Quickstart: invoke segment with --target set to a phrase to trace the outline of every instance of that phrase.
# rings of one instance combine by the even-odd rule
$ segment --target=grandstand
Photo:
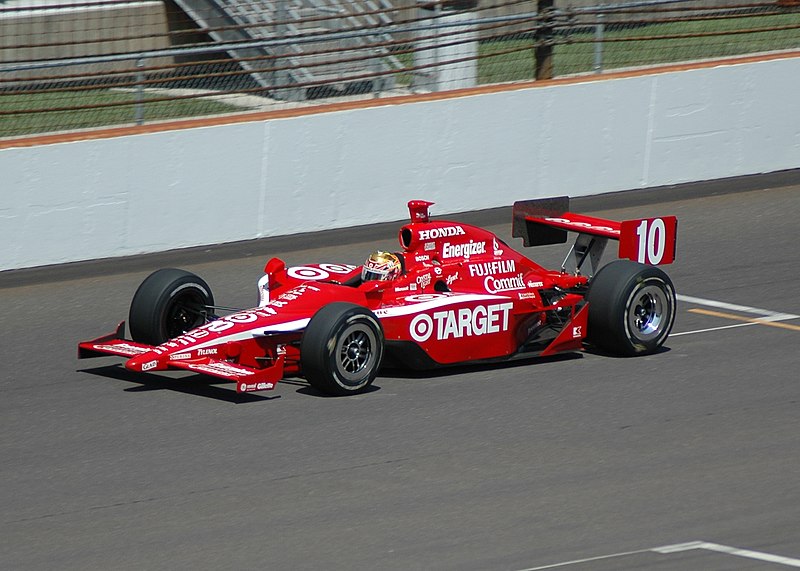
[[[392,88],[392,80],[388,71],[401,69],[401,64],[381,43],[390,44],[392,37],[379,29],[392,23],[386,13],[392,7],[388,0],[380,0],[380,6],[371,0],[344,3],[339,0],[175,0],[177,5],[215,40],[222,43],[261,44],[248,47],[228,49],[228,53],[247,70],[258,85],[272,90],[283,98],[294,100],[305,100],[323,84],[329,90],[345,92],[374,90],[376,80],[381,82],[380,89]],[[252,61],[278,61],[268,71],[261,70]],[[372,29],[376,32],[367,36],[352,33]]]
[[[348,100],[468,88],[480,85],[539,80],[568,75],[600,74],[606,71],[800,49],[800,0],[625,0],[611,5],[600,0],[551,0],[508,0],[331,0],[0,0],[0,139],[30,134],[324,104]]]
[[[163,49],[169,47],[167,16],[163,2],[156,0],[130,1],[82,0],[78,3],[69,3],[65,0],[0,0],[0,71],[20,63],[84,58],[88,56],[96,56]],[[62,65],[48,69],[48,77],[52,79],[91,73],[119,71],[130,66],[122,61],[107,61],[103,63]],[[1,77],[5,80],[30,80],[42,75],[42,71],[21,69],[17,71],[6,71]],[[164,65],[171,61],[168,56],[149,62],[153,65]],[[136,30],[136,34],[120,34],[120,29]]]
[[[155,51],[181,43],[181,35],[170,37],[168,32],[188,17],[203,37],[228,47],[224,51],[249,74],[254,84],[270,91],[273,97],[292,100],[304,100],[319,92],[347,93],[391,89],[394,81],[390,72],[402,66],[388,51],[392,38],[380,28],[392,23],[387,13],[392,7],[387,0],[363,0],[345,3],[340,0],[175,0],[175,4],[184,14],[178,14],[160,1],[92,0],[69,4],[64,0],[11,0],[3,3],[0,15],[0,37],[5,38],[0,54],[0,63],[33,62],[78,57]],[[83,72],[114,71],[131,67],[130,63],[118,61],[89,65],[60,67],[61,74],[70,76]],[[172,60],[148,58],[147,67],[163,65]],[[35,72],[18,71],[13,77],[27,79],[37,76]],[[120,30],[136,31],[132,39],[120,39]],[[23,43],[14,38],[28,38]]]

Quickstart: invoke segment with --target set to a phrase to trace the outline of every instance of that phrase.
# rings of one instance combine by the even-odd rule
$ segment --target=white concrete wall
[[[294,118],[26,148],[0,150],[0,241],[0,270],[132,254],[401,219],[407,215],[405,202],[416,197],[435,201],[434,215],[508,205],[515,200],[566,194],[576,196],[781,170],[800,167],[800,58],[795,58],[627,78],[520,90],[440,101],[333,112]]]

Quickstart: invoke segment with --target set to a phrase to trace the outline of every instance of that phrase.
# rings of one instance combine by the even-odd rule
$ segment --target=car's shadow
[[[596,347],[587,345],[585,348],[584,352],[593,355],[600,356],[605,358],[622,359],[637,358],[641,356],[624,356],[608,352]],[[651,354],[653,355],[657,355],[669,352],[671,349],[662,345]]]
[[[484,371],[493,371],[533,366],[539,364],[569,361],[582,358],[582,353],[578,352],[562,353],[545,357],[537,356],[523,357],[511,360],[496,362],[473,363],[443,366],[434,369],[414,370],[391,366],[387,366],[381,369],[380,377],[402,378],[407,379],[445,377]]]
[[[137,386],[124,388],[125,392],[136,393],[160,390],[167,390],[237,404],[242,404],[269,401],[281,398],[280,394],[271,395],[261,392],[237,393],[232,382],[200,374],[182,372],[172,372],[176,376],[167,376],[156,373],[144,374],[128,370],[117,364],[78,369],[77,371],[134,384]],[[285,385],[297,387],[296,393],[319,398],[339,398],[319,391],[300,378],[289,378],[279,381],[276,391]],[[367,394],[380,390],[380,387],[372,385],[359,394]]]
[[[146,374],[130,371],[118,364],[77,369],[80,372],[134,384],[123,391],[130,393],[136,393],[160,390],[167,390],[217,400],[234,404],[243,404],[269,401],[281,398],[280,394],[272,395],[261,393],[237,393],[231,382],[200,374],[181,372],[171,373],[174,377],[151,372]],[[533,357],[493,363],[475,363],[456,365],[423,370],[412,370],[391,366],[382,367],[377,378],[413,379],[436,378],[487,371],[494,371],[532,366],[539,364],[569,361],[582,358],[582,353],[561,353],[547,357]],[[279,381],[277,388],[286,385],[296,387],[296,392],[303,395],[320,398],[339,398],[319,391],[300,378],[290,378]],[[374,384],[359,394],[364,395],[382,390],[379,385]],[[592,354],[603,355],[591,349]]]
[[[303,395],[312,397],[332,399],[343,398],[353,398],[348,396],[343,397],[327,394],[320,391],[311,386],[305,381],[305,380],[297,378],[299,379],[282,379],[279,384],[293,385],[299,387],[296,392]],[[380,386],[373,384],[356,394],[358,395],[365,395],[382,390]],[[380,373],[378,378],[380,378]]]
[[[166,390],[208,398],[236,404],[245,404],[273,400],[280,397],[280,395],[269,396],[262,393],[238,393],[230,382],[200,374],[188,373],[180,373],[179,377],[166,376],[155,373],[144,374],[130,371],[119,365],[115,364],[77,370],[82,372],[135,384],[136,386],[124,388],[125,392],[135,393],[159,390]]]

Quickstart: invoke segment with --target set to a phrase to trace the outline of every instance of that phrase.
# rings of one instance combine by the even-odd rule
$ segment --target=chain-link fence
[[[571,3],[549,0],[454,0],[390,4],[388,0],[100,0],[65,3],[59,0],[0,0],[0,137],[6,137],[330,103],[349,99],[457,89],[484,84],[520,81],[756,53],[800,49],[800,0],[747,3],[740,0],[655,0],[599,6],[580,0]]]

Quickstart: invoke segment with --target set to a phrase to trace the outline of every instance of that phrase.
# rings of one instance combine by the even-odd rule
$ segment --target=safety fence
[[[800,0],[785,0],[749,3],[738,0],[657,0],[599,6],[562,3],[558,0],[450,0],[411,4],[372,0],[101,0],[64,3],[59,0],[0,0],[0,137],[6,137],[322,104],[356,98],[371,98],[419,92],[443,91],[485,84],[522,81],[800,48]]]

